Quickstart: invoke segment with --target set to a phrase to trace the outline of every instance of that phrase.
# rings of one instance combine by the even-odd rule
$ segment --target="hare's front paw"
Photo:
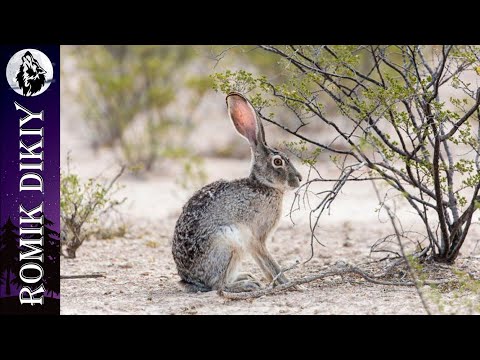
[[[275,279],[273,285],[274,287],[288,283],[289,281],[284,274],[279,274]]]
[[[225,290],[228,292],[249,292],[258,290],[262,289],[262,284],[256,280],[239,280],[241,281],[236,281],[225,286]]]

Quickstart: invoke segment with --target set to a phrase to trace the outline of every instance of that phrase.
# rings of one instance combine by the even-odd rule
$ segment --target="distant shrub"
[[[137,173],[150,171],[159,160],[168,159],[172,153],[184,152],[187,159],[190,154],[182,145],[192,128],[191,115],[211,85],[210,79],[197,75],[191,76],[186,69],[194,59],[195,49],[190,46],[179,46],[113,45],[111,46],[78,46],[73,49],[80,69],[85,73],[78,94],[79,98],[84,110],[84,116],[91,130],[92,136],[92,145],[96,148],[104,146],[118,149],[119,160]],[[174,111],[169,107],[181,95],[191,99]]]

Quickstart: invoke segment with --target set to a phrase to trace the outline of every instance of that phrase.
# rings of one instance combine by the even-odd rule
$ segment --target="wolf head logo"
[[[22,57],[22,62],[16,76],[16,80],[19,86],[22,90],[24,96],[30,96],[36,93],[41,90],[45,83],[46,78],[45,77],[46,71],[41,67],[39,63],[32,55],[28,50]]]

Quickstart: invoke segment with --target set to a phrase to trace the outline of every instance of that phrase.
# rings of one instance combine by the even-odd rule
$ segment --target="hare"
[[[244,254],[251,254],[269,281],[277,277],[276,282],[282,284],[288,281],[283,274],[279,276],[281,268],[266,249],[266,241],[274,232],[282,213],[282,203],[284,192],[299,186],[302,177],[285,154],[271,147],[266,144],[263,126],[253,107],[243,95],[233,92],[228,94],[226,99],[229,116],[239,134],[248,140],[251,148],[252,158],[251,168],[249,177],[230,181],[220,180],[207,185],[195,193],[184,206],[183,210],[176,223],[173,237],[172,252],[181,280],[188,290],[197,291],[223,290],[233,292],[253,291],[262,288],[261,283],[250,274],[238,270]]]

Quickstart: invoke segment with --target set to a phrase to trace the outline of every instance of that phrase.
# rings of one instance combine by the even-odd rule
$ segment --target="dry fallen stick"
[[[97,278],[106,277],[105,275],[101,274],[89,274],[85,275],[72,275],[60,276],[61,281],[62,280],[65,279],[74,279],[91,278]]]
[[[296,260],[295,263],[290,266],[281,270],[278,275],[275,276],[270,283],[269,286],[274,286],[272,285],[276,284],[277,279],[281,276],[286,272],[295,268],[300,264],[299,260]]]
[[[335,264],[333,269],[314,275],[291,281],[287,283],[275,287],[271,287],[251,292],[238,292],[240,293],[226,292],[221,290],[217,293],[223,297],[234,300],[241,300],[257,298],[268,295],[284,291],[292,288],[296,286],[308,283],[328,277],[349,274],[356,274],[362,277],[369,282],[381,285],[404,286],[415,286],[415,282],[397,282],[380,280],[351,265],[341,262]],[[440,280],[438,281],[424,281],[424,285],[436,285],[452,282],[448,280]]]

